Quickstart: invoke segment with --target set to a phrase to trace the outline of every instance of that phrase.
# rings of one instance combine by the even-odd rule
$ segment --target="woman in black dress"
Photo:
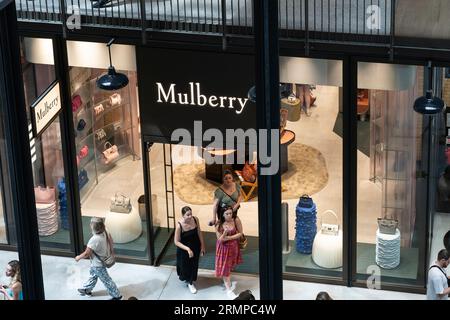
[[[193,282],[197,280],[199,256],[205,254],[204,240],[201,231],[198,219],[192,215],[192,209],[186,206],[181,209],[182,214],[182,218],[178,221],[175,233],[174,242],[177,247],[177,273],[181,281],[185,281],[191,292],[196,294],[197,290]]]

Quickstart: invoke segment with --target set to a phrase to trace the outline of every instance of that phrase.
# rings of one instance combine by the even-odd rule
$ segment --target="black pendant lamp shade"
[[[428,64],[428,71],[429,75],[428,88],[425,95],[417,99],[414,104],[414,110],[419,113],[427,115],[436,114],[441,112],[445,106],[445,104],[443,100],[437,97],[433,96],[432,84],[433,78],[433,71],[431,65],[431,61]]]
[[[289,96],[290,92],[289,86],[286,84],[280,84],[279,87],[280,99],[285,98]],[[252,86],[248,92],[248,99],[253,102],[256,103],[256,87],[254,86]]]
[[[432,90],[427,90],[426,95],[421,97],[417,99],[416,100],[414,104],[414,110],[419,113],[424,114],[434,114],[439,113],[443,110],[445,103],[444,105],[444,101],[437,97],[433,97],[433,93]]]
[[[121,73],[117,73],[115,69],[112,64],[111,51],[111,46],[115,39],[111,39],[107,45],[109,54],[110,64],[107,74],[101,76],[97,81],[97,87],[101,89],[111,91],[120,89],[128,85],[129,81],[127,76]]]

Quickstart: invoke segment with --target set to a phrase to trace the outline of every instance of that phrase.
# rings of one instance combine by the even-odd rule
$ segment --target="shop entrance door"
[[[147,191],[149,202],[149,209],[150,213],[152,238],[151,248],[154,259],[154,264],[158,265],[163,255],[173,238],[173,234],[175,229],[175,209],[174,198],[172,158],[171,154],[172,148],[170,144],[154,143],[148,143],[149,147],[147,150],[147,177],[148,181],[147,186]]]

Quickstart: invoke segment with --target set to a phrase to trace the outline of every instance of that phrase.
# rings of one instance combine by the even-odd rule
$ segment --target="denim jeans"
[[[106,267],[91,267],[90,270],[90,276],[84,287],[85,290],[92,291],[96,284],[98,279],[103,283],[107,290],[109,295],[110,295],[114,298],[117,298],[121,296],[121,295],[116,285],[109,275]]]

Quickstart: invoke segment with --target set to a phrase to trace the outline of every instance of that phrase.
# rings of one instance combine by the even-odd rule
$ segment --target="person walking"
[[[185,282],[192,294],[196,294],[197,290],[193,282],[197,280],[199,260],[200,255],[205,255],[205,248],[203,236],[200,228],[200,224],[198,218],[193,216],[191,207],[186,206],[181,209],[182,217],[178,222],[175,230],[174,243],[177,248],[177,273],[180,280]]]
[[[93,235],[88,242],[86,249],[83,253],[75,257],[76,262],[82,259],[90,258],[91,263],[90,270],[90,276],[84,287],[77,290],[82,295],[91,296],[98,279],[103,283],[107,290],[108,294],[112,296],[112,300],[121,300],[122,296],[117,286],[108,274],[106,261],[111,261],[111,256],[114,257],[113,244],[112,237],[107,233],[103,218],[93,217],[90,224],[91,230]]]
[[[4,296],[5,300],[23,300],[22,285],[21,278],[20,263],[16,260],[11,260],[7,265],[5,273],[7,277],[11,278],[10,285],[0,285],[0,291]]]
[[[233,217],[236,218],[239,207],[242,200],[241,190],[241,186],[235,182],[231,171],[225,169],[223,176],[223,181],[222,185],[215,190],[214,195],[213,212],[213,216],[209,224],[211,226],[215,225],[220,218],[219,215],[219,208],[224,205],[231,207],[233,212]]]
[[[449,252],[445,249],[441,249],[438,254],[437,259],[433,265],[431,265],[428,271],[427,294],[426,293],[427,300],[448,300],[448,296],[450,293],[450,289],[448,285],[449,279],[444,269],[448,267],[450,257]]]
[[[215,269],[216,277],[222,277],[228,297],[234,296],[233,288],[231,282],[231,272],[238,264],[242,263],[242,258],[239,243],[240,238],[243,236],[242,226],[239,220],[233,219],[233,207],[225,206],[219,208],[220,215],[220,219],[216,226],[216,233],[217,239],[216,246]]]

